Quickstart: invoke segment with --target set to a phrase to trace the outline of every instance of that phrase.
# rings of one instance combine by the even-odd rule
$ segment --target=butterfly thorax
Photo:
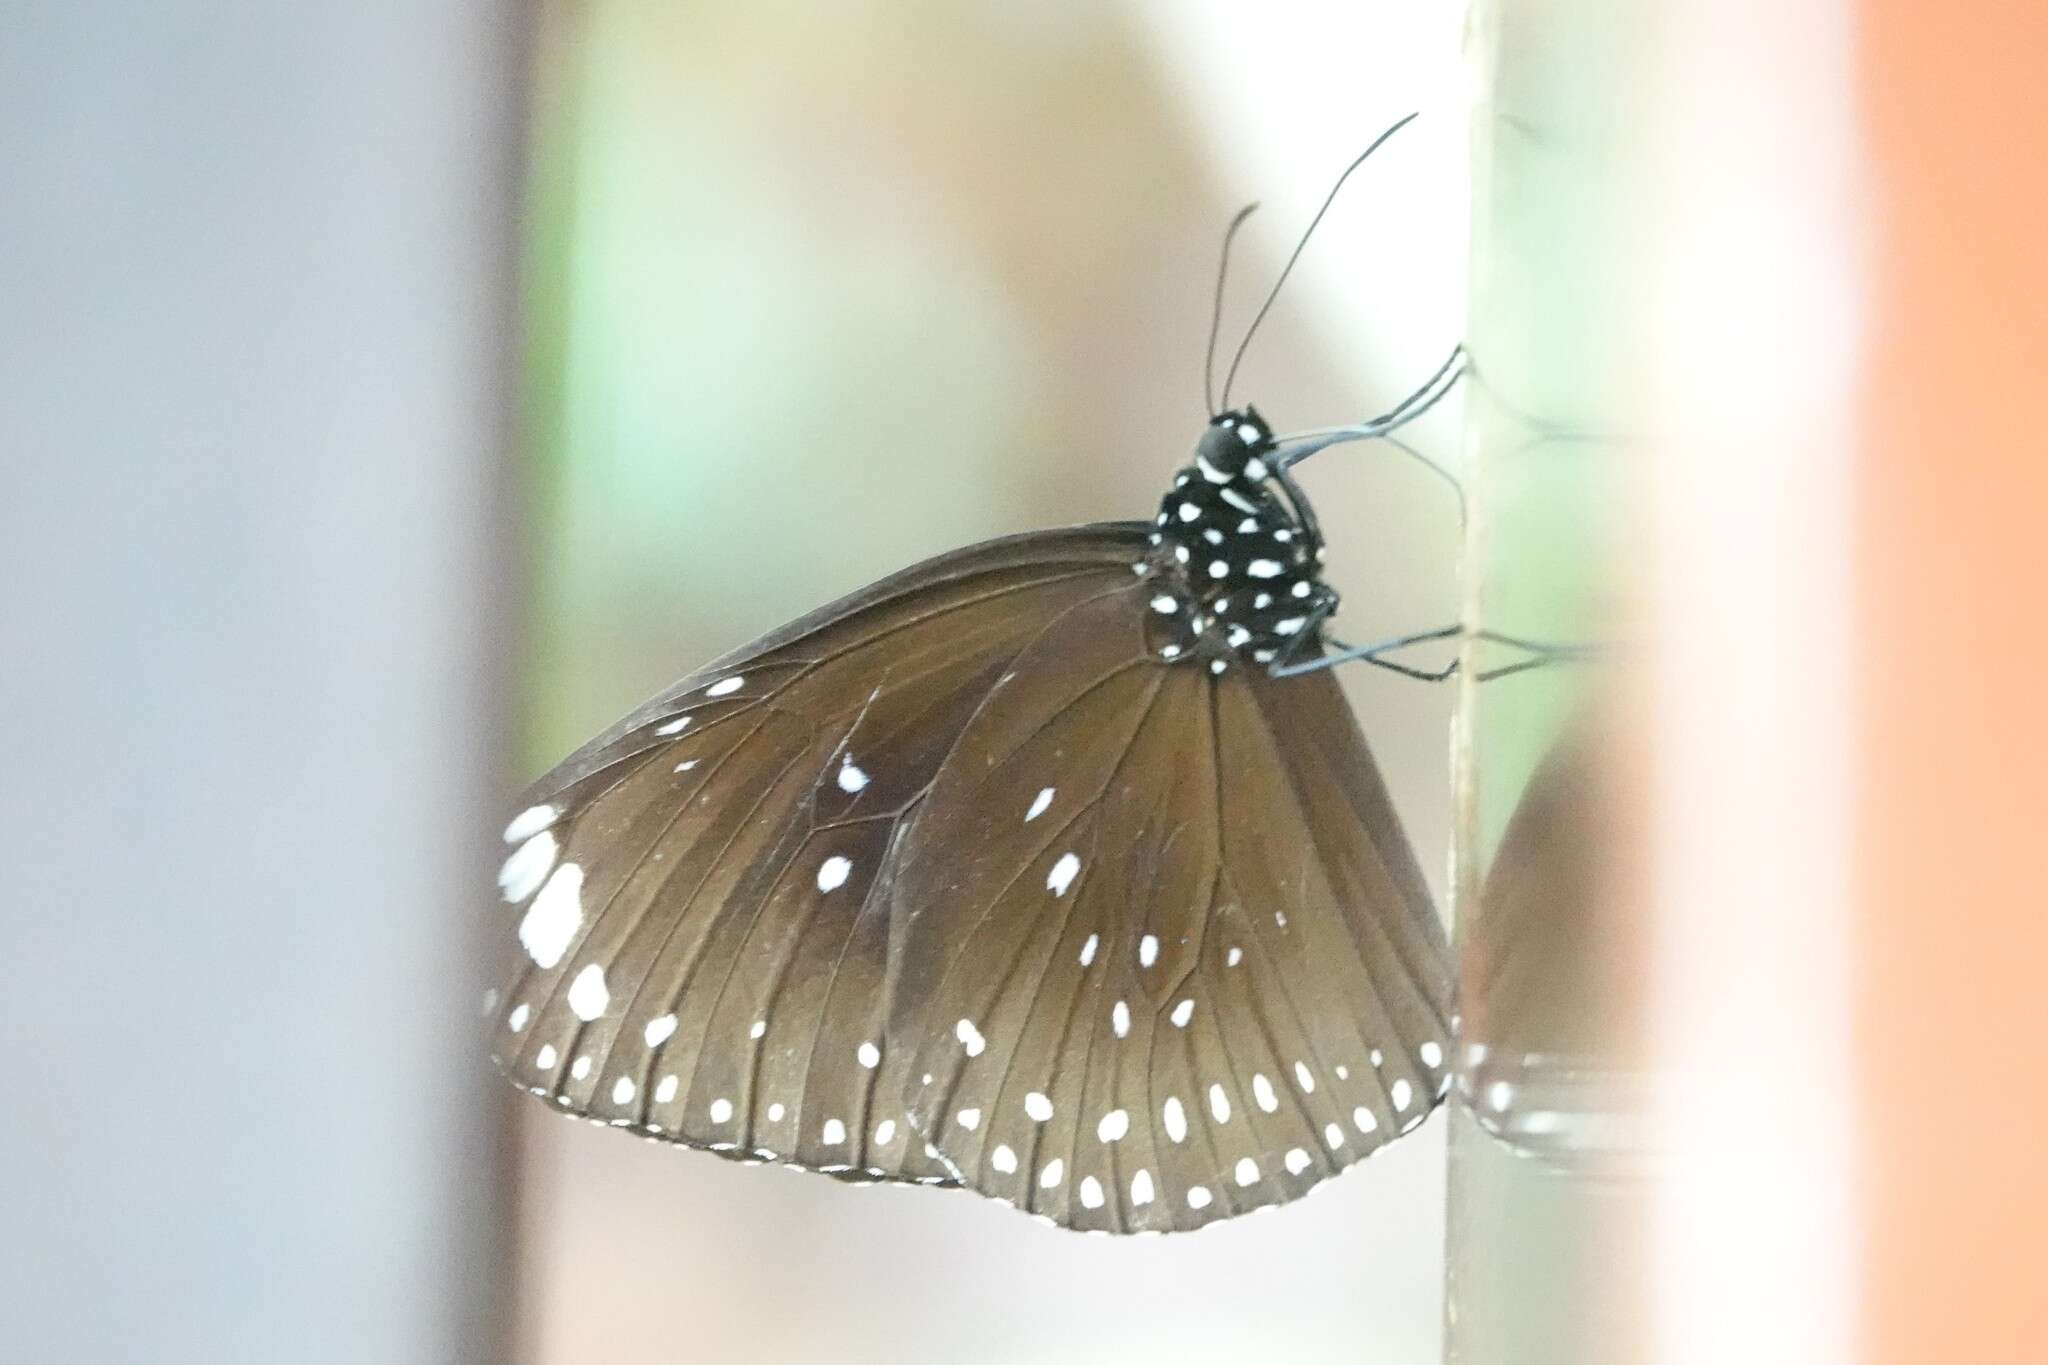
[[[1151,646],[1165,660],[1203,659],[1219,674],[1234,660],[1266,666],[1298,649],[1336,605],[1338,595],[1320,580],[1321,542],[1291,490],[1284,497],[1274,491],[1278,479],[1271,430],[1250,407],[1217,415],[1198,443],[1193,463],[1180,471],[1162,501],[1151,542],[1154,548],[1141,568],[1153,585]]]

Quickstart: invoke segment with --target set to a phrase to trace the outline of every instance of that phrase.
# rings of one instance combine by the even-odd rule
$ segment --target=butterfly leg
[[[1334,651],[1311,659],[1278,661],[1270,671],[1274,677],[1294,676],[1351,662],[1365,662],[1419,681],[1442,682],[1456,675],[1460,663],[1454,659],[1440,669],[1428,670],[1401,664],[1384,656],[1420,643],[1456,638],[1469,634],[1457,625],[1401,635],[1367,645],[1355,646],[1325,635],[1324,640]],[[1469,638],[1501,644],[1527,652],[1531,657],[1475,674],[1478,681],[1485,682],[1556,662],[1579,660],[1593,656],[1590,647],[1549,644],[1489,630],[1470,631]]]
[[[1464,347],[1460,344],[1425,383],[1385,413],[1364,423],[1297,434],[1279,439],[1277,462],[1284,470],[1330,445],[1383,438],[1422,416],[1451,392],[1466,372]]]
[[[1595,657],[1601,651],[1595,646],[1558,644],[1531,640],[1490,630],[1482,629],[1470,633],[1473,639],[1498,643],[1526,652],[1530,657],[1501,667],[1476,673],[1477,682],[1485,682],[1554,663],[1580,661]]]
[[[1307,659],[1297,659],[1303,647],[1299,642],[1289,650],[1287,657],[1277,660],[1269,671],[1273,677],[1295,676],[1354,661],[1366,662],[1420,681],[1442,681],[1453,675],[1458,667],[1455,660],[1439,671],[1417,669],[1382,656],[1419,643],[1453,638],[1462,633],[1462,627],[1454,625],[1387,639],[1368,646],[1353,646],[1325,637],[1325,642],[1336,647],[1334,652]],[[1304,642],[1313,636],[1316,625],[1329,614],[1329,605],[1318,609],[1296,639]]]
[[[1465,347],[1460,342],[1427,381],[1387,413],[1364,425],[1379,428],[1383,435],[1422,415],[1449,393],[1463,377],[1468,367]]]

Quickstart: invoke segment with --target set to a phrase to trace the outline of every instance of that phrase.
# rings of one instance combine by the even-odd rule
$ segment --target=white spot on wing
[[[860,792],[869,782],[868,775],[848,758],[843,761],[837,775],[837,784],[842,791],[850,794]]]
[[[540,804],[528,808],[513,818],[504,830],[503,837],[505,843],[512,844],[521,843],[553,825],[561,813],[559,808],[550,804]]]
[[[1150,600],[1150,606],[1157,613],[1170,615],[1178,611],[1178,600],[1169,594],[1160,594]]]
[[[1164,1126],[1169,1137],[1176,1144],[1184,1142],[1188,1131],[1185,1113],[1182,1105],[1177,1097],[1169,1097],[1164,1103],[1162,1110]]]
[[[1105,1201],[1105,1196],[1099,1181],[1092,1175],[1083,1178],[1080,1187],[1080,1196],[1082,1204],[1089,1209],[1101,1208]]]
[[[1121,1038],[1127,1036],[1130,1028],[1130,1013],[1127,1003],[1120,999],[1113,1006],[1111,1018],[1113,1031],[1116,1037]]]
[[[1040,1188],[1051,1190],[1061,1183],[1064,1173],[1064,1167],[1062,1158],[1055,1157],[1043,1167],[1039,1179]]]
[[[978,1128],[981,1118],[981,1112],[978,1107],[959,1110],[955,1115],[956,1121],[961,1127],[970,1130],[974,1130]]]
[[[1299,1175],[1308,1169],[1311,1164],[1311,1158],[1304,1148],[1294,1147],[1287,1152],[1284,1159],[1286,1168],[1291,1174]]]
[[[1390,1097],[1396,1110],[1404,1113],[1412,1100],[1412,1089],[1407,1079],[1396,1079],[1390,1088]]]
[[[1377,1127],[1376,1117],[1367,1107],[1360,1105],[1353,1110],[1353,1119],[1355,1127],[1363,1134],[1375,1131]]]
[[[706,695],[710,697],[721,697],[729,695],[740,690],[744,683],[744,676],[736,675],[713,684],[706,689]]]
[[[955,1031],[957,1037],[969,1057],[978,1056],[985,1049],[986,1041],[972,1020],[963,1018],[958,1021]]]
[[[658,1084],[654,1093],[655,1101],[660,1104],[667,1104],[672,1102],[676,1097],[679,1090],[679,1078],[673,1074],[663,1077]]]
[[[1304,1093],[1313,1093],[1315,1089],[1315,1083],[1313,1075],[1303,1061],[1296,1061],[1294,1065],[1295,1076],[1300,1087]]]
[[[1131,1182],[1131,1201],[1134,1206],[1149,1205],[1153,1200],[1155,1192],[1152,1178],[1148,1170],[1141,1169],[1133,1175]]]
[[[1220,1083],[1211,1083],[1208,1096],[1212,1116],[1217,1123],[1227,1123],[1230,1119],[1232,1110],[1227,1094]]]
[[[1048,1097],[1041,1092],[1033,1091],[1026,1094],[1024,1101],[1024,1109],[1028,1117],[1037,1122],[1044,1123],[1053,1117],[1054,1109]]]
[[[673,1014],[665,1014],[649,1021],[645,1027],[643,1035],[646,1043],[649,1047],[659,1046],[675,1033],[677,1025],[677,1016]]]
[[[1142,967],[1151,967],[1157,959],[1159,943],[1157,936],[1152,934],[1147,934],[1141,937],[1139,948],[1139,962]]]
[[[1233,967],[1237,965],[1242,961],[1243,953],[1240,947],[1233,946],[1228,951],[1226,958],[1226,965]]]
[[[663,737],[676,735],[684,730],[692,723],[693,717],[687,713],[657,727],[655,734]]]
[[[556,1048],[551,1044],[545,1044],[538,1052],[535,1057],[535,1068],[543,1071],[552,1070],[558,1061],[558,1054]]]
[[[816,875],[816,883],[819,891],[829,893],[845,883],[851,871],[852,863],[848,858],[835,854],[825,859],[820,865]]]
[[[821,1133],[821,1141],[826,1145],[838,1145],[844,1143],[847,1135],[844,1122],[837,1118],[828,1118],[822,1126]]]
[[[896,1125],[893,1119],[883,1119],[875,1128],[873,1134],[873,1141],[876,1146],[886,1146],[892,1141],[896,1130]]]
[[[1213,1196],[1205,1186],[1197,1185],[1189,1188],[1186,1195],[1186,1202],[1191,1209],[1198,1210],[1206,1208],[1212,1201]]]
[[[505,902],[516,903],[523,901],[537,890],[553,866],[559,849],[555,836],[547,830],[542,830],[531,837],[506,859],[499,872],[498,881]]]
[[[991,1154],[990,1161],[992,1168],[1001,1173],[1008,1174],[1013,1173],[1019,1168],[1015,1151],[1006,1144],[998,1144]]]
[[[1099,1140],[1104,1143],[1112,1143],[1118,1141],[1127,1134],[1129,1125],[1127,1112],[1121,1108],[1107,1111],[1099,1122],[1097,1132]]]
[[[1250,561],[1245,570],[1251,577],[1265,579],[1279,576],[1283,571],[1283,566],[1276,560],[1261,558]]]
[[[630,1103],[634,1096],[637,1088],[634,1081],[629,1077],[622,1076],[617,1079],[613,1088],[611,1097],[614,1104],[623,1105]]]
[[[1080,965],[1086,967],[1090,965],[1094,959],[1099,943],[1099,934],[1091,933],[1081,949],[1078,960]]]
[[[1177,1028],[1185,1028],[1191,1019],[1196,1003],[1190,998],[1179,1001],[1174,1008],[1170,1016],[1171,1021]]]
[[[1335,1122],[1330,1122],[1326,1126],[1324,1133],[1326,1144],[1333,1149],[1344,1145],[1345,1138],[1340,1125]]]
[[[1027,823],[1036,819],[1048,809],[1056,793],[1056,789],[1050,786],[1041,789],[1029,807],[1024,818]]]
[[[1438,1068],[1442,1063],[1443,1054],[1440,1046],[1434,1041],[1424,1041],[1419,1050],[1420,1056],[1425,1065],[1431,1068]]]
[[[1058,859],[1049,873],[1046,885],[1057,896],[1063,896],[1080,870],[1081,862],[1078,856],[1072,852],[1067,852]]]
[[[571,1067],[571,1079],[582,1080],[590,1075],[593,1065],[592,1058],[586,1054],[577,1057]]]
[[[1255,1073],[1252,1084],[1255,1099],[1261,1109],[1269,1114],[1278,1109],[1278,1100],[1270,1081],[1263,1073]]]
[[[557,867],[530,904],[518,930],[520,942],[538,967],[549,969],[557,966],[584,921],[581,900],[583,874],[580,865],[570,861]]]
[[[1239,1160],[1235,1168],[1235,1180],[1240,1187],[1247,1187],[1257,1182],[1260,1176],[1257,1162],[1248,1156]]]
[[[573,1013],[583,1022],[592,1022],[603,1016],[611,998],[602,966],[593,962],[583,967],[571,982],[566,998]]]
[[[874,1069],[879,1065],[880,1057],[880,1051],[872,1041],[863,1041],[856,1050],[856,1059],[862,1067],[870,1070]]]

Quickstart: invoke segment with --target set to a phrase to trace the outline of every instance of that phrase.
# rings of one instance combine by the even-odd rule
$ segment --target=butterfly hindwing
[[[1130,583],[1136,529],[1110,526],[991,542],[902,573],[700,670],[582,749],[535,786],[507,836],[517,844],[500,880],[515,909],[519,961],[498,1004],[497,1055],[513,1079],[569,1112],[735,1156],[780,1159],[847,1177],[950,1181],[902,1121],[908,1055],[886,1043],[895,877],[907,830],[955,740],[1032,638],[1080,604]]]
[[[899,876],[904,968],[891,1029],[921,1043],[909,1113],[962,1183],[1068,1226],[1118,1232],[1182,1229],[1297,1196],[1423,1118],[1442,1093],[1448,971],[1442,931],[1342,693],[1326,673],[1276,680],[1257,669],[1132,661],[1147,626],[1144,585],[1078,607],[1039,638],[959,740],[915,827]]]

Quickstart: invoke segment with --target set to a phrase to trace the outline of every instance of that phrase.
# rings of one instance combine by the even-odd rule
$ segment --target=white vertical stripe
[[[1859,326],[1850,11],[1846,0],[1683,0],[1668,7],[1656,163],[1668,170],[1656,230],[1660,250],[1651,588],[1658,784],[1654,849],[1661,924],[1654,1021],[1662,1073],[1653,1116],[1667,1161],[1652,1200],[1654,1359],[1666,1365],[1848,1362],[1852,1353],[1854,1262],[1848,874],[1850,801],[1851,407]],[[1734,71],[1742,71],[1742,99],[1725,98]]]

